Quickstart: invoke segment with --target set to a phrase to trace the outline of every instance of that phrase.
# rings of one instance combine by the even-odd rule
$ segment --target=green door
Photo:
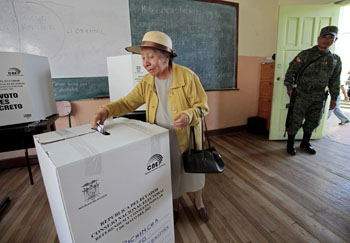
[[[283,83],[285,74],[288,68],[290,61],[301,51],[312,47],[317,44],[317,38],[322,27],[329,25],[337,25],[340,11],[340,7],[336,5],[279,5],[278,34],[274,83],[269,140],[282,140],[287,138],[284,137],[285,127],[285,123],[287,112],[286,104],[290,103],[286,88]],[[319,126],[313,133],[312,138],[317,139],[322,138],[326,132],[326,118],[328,113],[329,99],[328,99],[323,117]],[[296,136],[297,140],[302,138],[302,128]]]

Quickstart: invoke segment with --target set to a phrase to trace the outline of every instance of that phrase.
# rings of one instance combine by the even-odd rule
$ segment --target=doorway
[[[335,44],[335,53],[339,55],[341,57],[342,63],[342,68],[341,81],[346,81],[348,78],[349,74],[347,74],[350,70],[350,24],[349,26],[350,20],[350,5],[349,5],[342,7],[340,16],[339,27],[339,33],[337,42]],[[342,98],[344,98],[343,95]]]
[[[334,25],[338,26],[341,6],[333,4],[319,5],[295,5],[287,4],[279,6],[278,32],[274,83],[272,103],[271,118],[269,137],[270,140],[285,140],[285,123],[288,110],[286,104],[290,103],[283,80],[289,64],[299,52],[317,45],[317,38],[323,26]],[[320,139],[326,135],[326,117],[328,113],[327,109],[321,120],[320,124],[315,130],[312,136],[313,139]],[[303,135],[300,128],[295,139],[301,139]],[[334,45],[330,48],[333,52]],[[326,105],[329,106],[329,99]]]
[[[335,50],[334,52],[340,56],[342,61],[342,70],[341,79],[342,83],[347,90],[350,84],[344,84],[347,80],[350,74],[347,73],[350,71],[350,25],[347,23],[350,23],[350,4],[341,8],[339,23],[339,30],[338,39],[335,44]],[[350,122],[343,125],[339,125],[341,121],[333,113],[327,121],[327,125],[326,138],[327,138],[333,141],[348,145],[350,145]],[[340,102],[340,107],[346,117],[350,120],[350,100],[345,100],[342,92],[340,92],[341,99]]]

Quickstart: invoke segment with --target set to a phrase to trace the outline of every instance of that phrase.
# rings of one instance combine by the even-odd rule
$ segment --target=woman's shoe
[[[205,207],[203,207],[199,209],[196,208],[196,205],[195,207],[197,211],[199,217],[202,221],[206,223],[209,220],[208,213]]]

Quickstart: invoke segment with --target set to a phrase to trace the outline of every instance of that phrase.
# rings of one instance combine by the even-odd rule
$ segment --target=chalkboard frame
[[[206,91],[211,91],[230,90],[237,90],[238,88],[237,72],[238,68],[238,42],[239,24],[239,4],[237,3],[219,0],[198,0],[204,2],[209,2],[226,5],[229,5],[235,8],[236,10],[236,24],[235,29],[236,27],[235,46],[236,46],[235,55],[236,62],[235,63],[235,75],[234,79],[235,79],[234,87],[229,89],[206,89]]]
[[[132,46],[140,44],[143,34],[150,30],[159,30],[168,34],[173,39],[173,47],[179,56],[173,60],[178,64],[183,65],[193,70],[199,77],[205,90],[208,91],[237,90],[238,85],[237,78],[238,62],[239,4],[220,0],[193,0],[163,1],[151,1],[129,0],[129,4]],[[183,32],[182,26],[186,27],[191,26],[191,22],[193,26],[197,27],[193,33],[193,39],[189,43],[187,37],[192,35],[192,30],[189,32]],[[215,4],[225,5],[233,8],[232,13],[228,7],[214,7]],[[187,24],[188,19],[200,19],[200,22],[190,21],[188,26]],[[207,10],[203,12],[203,15],[196,15],[198,11]],[[191,43],[201,43],[202,47],[195,46]],[[202,16],[208,16],[209,18],[204,20]],[[200,61],[205,61],[205,65],[201,65]],[[209,44],[203,48],[203,43]],[[188,12],[183,12],[184,9],[188,9]],[[190,2],[197,3],[192,6]],[[212,19],[212,16],[220,16]],[[204,40],[201,36],[207,36]],[[204,2],[202,6],[198,3]],[[219,27],[217,32],[215,26]],[[179,19],[179,22],[172,19]],[[183,33],[190,33],[189,35]],[[228,17],[226,22],[226,16]]]
[[[100,77],[89,77],[67,78],[52,78],[52,83],[56,101],[68,101],[79,100],[94,99],[105,98],[109,97],[109,91],[108,76],[102,76]],[[84,92],[80,91],[84,88]],[[83,87],[90,87],[87,89]]]
[[[236,10],[236,24],[235,29],[236,27],[235,46],[236,46],[235,55],[236,62],[235,63],[235,80],[234,87],[230,89],[219,89],[219,91],[222,90],[237,90],[238,88],[237,72],[238,68],[238,42],[239,24],[239,4],[237,3],[219,0],[198,0],[204,2],[209,2],[226,5],[229,5],[235,8]],[[218,91],[218,89],[206,89],[206,91]]]

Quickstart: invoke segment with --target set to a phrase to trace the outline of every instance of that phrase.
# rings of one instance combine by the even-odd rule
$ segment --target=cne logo
[[[9,68],[8,71],[8,76],[20,76],[21,70],[17,68],[13,67],[11,68]]]
[[[91,182],[87,183],[82,186],[82,192],[84,196],[85,200],[85,202],[89,202],[95,200],[100,194],[99,184],[98,180],[92,180]]]
[[[159,154],[156,154],[154,155],[148,160],[146,170],[147,168],[147,173],[146,171],[145,175],[159,168],[164,165],[166,165],[163,162],[163,156]]]

